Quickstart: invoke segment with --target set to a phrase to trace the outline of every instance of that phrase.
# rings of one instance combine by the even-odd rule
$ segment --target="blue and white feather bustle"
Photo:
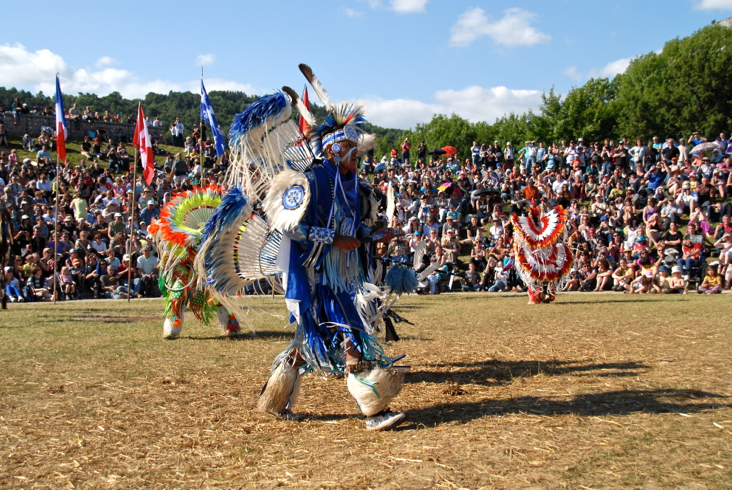
[[[274,287],[273,277],[280,273],[275,264],[279,249],[281,233],[271,230],[268,224],[263,218],[253,211],[250,203],[240,187],[236,186],[229,190],[204,228],[199,252],[194,263],[199,279],[220,302],[240,318],[245,318],[245,314],[236,298],[240,299],[245,294],[247,286],[260,279],[268,279]]]
[[[299,130],[292,118],[292,107],[290,98],[284,93],[278,92],[259,98],[234,118],[230,131],[230,142],[232,157],[232,162],[225,180],[231,185],[240,185],[245,195],[252,201],[260,199],[269,189],[274,178],[282,171],[289,168],[301,171],[306,169],[313,159],[313,155],[308,146],[303,144]]]

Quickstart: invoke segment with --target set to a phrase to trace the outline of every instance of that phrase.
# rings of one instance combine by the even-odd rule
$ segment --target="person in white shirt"
[[[552,189],[555,194],[558,195],[562,192],[562,186],[567,182],[562,178],[561,174],[557,174],[555,182],[552,183]]]
[[[173,137],[173,145],[179,147],[184,147],[184,125],[180,122],[179,118],[176,118],[174,123],[170,126],[170,131]]]
[[[682,186],[682,192],[677,198],[676,203],[680,206],[684,207],[685,212],[688,208],[688,213],[693,213],[697,204],[698,200],[698,195],[696,192],[692,192],[689,182],[685,182]]]
[[[143,247],[143,255],[137,258],[138,287],[135,289],[144,296],[151,296],[153,293],[153,287],[157,279],[157,268],[159,260],[158,258],[151,254],[151,248],[148,244]]]
[[[36,186],[38,190],[47,191],[51,191],[52,189],[52,185],[45,174],[42,174],[40,178],[36,183]]]
[[[632,156],[631,163],[631,171],[640,172],[646,171],[643,165],[645,157],[648,155],[649,150],[647,146],[642,144],[642,140],[638,139],[635,146],[629,149],[628,153]]]

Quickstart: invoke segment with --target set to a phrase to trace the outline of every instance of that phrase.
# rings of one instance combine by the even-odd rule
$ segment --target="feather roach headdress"
[[[331,103],[329,95],[308,65],[300,63],[299,68],[312,87],[317,96],[325,106],[329,113],[323,122],[319,124],[313,124],[309,121],[311,128],[307,135],[313,152],[317,156],[322,156],[324,149],[330,145],[347,140],[357,144],[360,151],[365,151],[373,147],[375,142],[373,135],[366,134],[365,123],[365,108],[361,102],[346,102],[338,104]],[[302,110],[298,103],[298,109]]]

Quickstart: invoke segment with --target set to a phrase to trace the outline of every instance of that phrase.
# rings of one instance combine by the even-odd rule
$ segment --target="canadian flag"
[[[143,110],[140,103],[138,110],[138,115],[136,123],[133,143],[135,148],[139,151],[143,173],[143,177],[147,185],[151,184],[155,172],[154,167],[154,157],[151,140],[148,132],[147,125]]]
[[[304,117],[301,115],[299,118],[298,124],[301,134],[305,135],[310,128],[310,125],[306,122]],[[305,87],[302,99],[305,106],[309,110],[310,108],[309,99],[307,87]]]

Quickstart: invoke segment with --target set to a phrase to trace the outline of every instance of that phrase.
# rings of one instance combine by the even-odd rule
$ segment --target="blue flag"
[[[220,158],[223,154],[225,150],[225,144],[223,135],[219,127],[212,107],[202,79],[201,80],[201,119],[207,122],[210,128],[214,138],[215,147],[216,147],[217,158]]]

